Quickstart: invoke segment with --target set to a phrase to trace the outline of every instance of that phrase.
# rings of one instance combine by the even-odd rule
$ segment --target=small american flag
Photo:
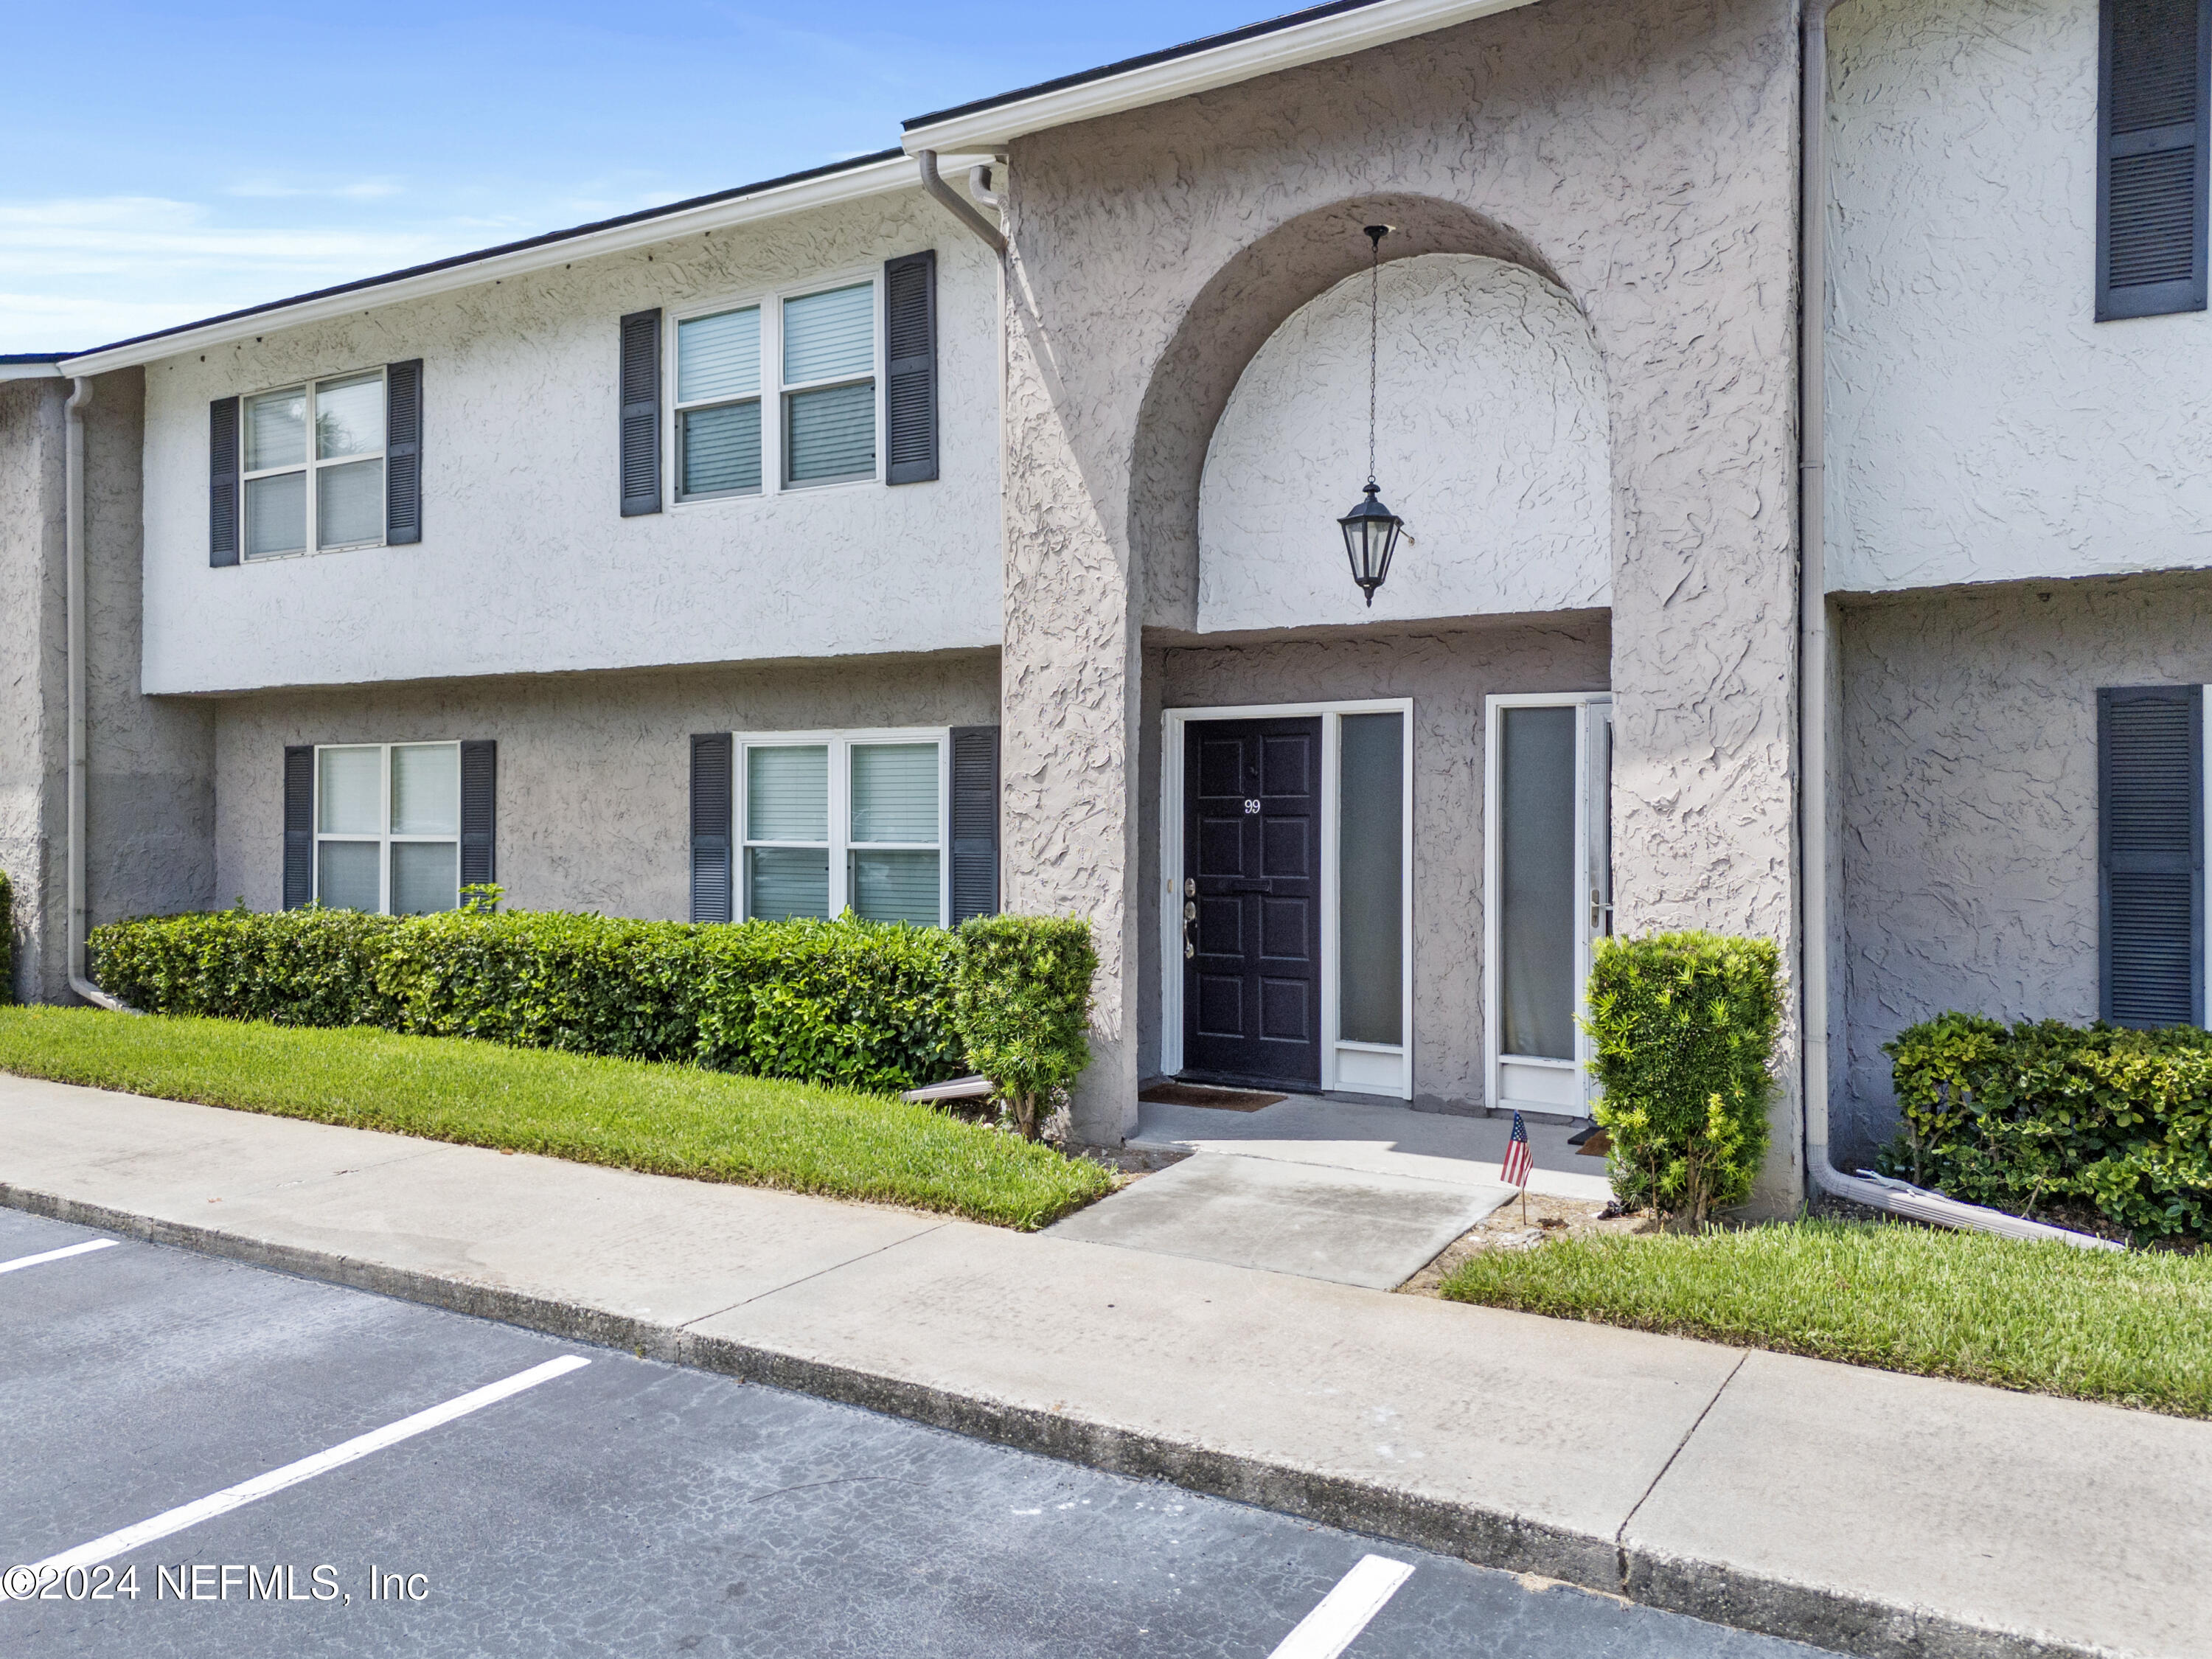
[[[1525,1127],[1521,1115],[1516,1111],[1501,1171],[1502,1180],[1505,1184],[1526,1188],[1531,1173],[1532,1158]]]

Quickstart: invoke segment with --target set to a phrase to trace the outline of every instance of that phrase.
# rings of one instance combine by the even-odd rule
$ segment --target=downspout
[[[66,844],[67,907],[65,933],[70,988],[84,1001],[113,1011],[129,1012],[121,1002],[100,990],[88,980],[87,876],[88,682],[87,558],[85,541],[85,455],[83,412],[94,398],[94,382],[89,377],[76,377],[66,408],[65,483],[66,652],[68,750]]]
[[[1924,1223],[2018,1238],[2054,1240],[2089,1249],[2122,1249],[2117,1243],[1953,1200],[1867,1172],[1855,1178],[1835,1169],[1831,1162],[1829,1057],[1827,678],[1830,651],[1825,572],[1825,362],[1826,181],[1825,151],[1827,71],[1826,15],[1841,0],[1804,0],[1802,14],[1801,173],[1800,337],[1801,538],[1799,696],[1802,1089],[1807,1164],[1814,1185],[1831,1195]]]
[[[921,180],[924,189],[952,213],[967,228],[993,248],[1003,258],[1007,250],[1006,240],[1001,228],[991,223],[971,203],[960,197],[939,175],[935,150],[923,149],[916,153]]]

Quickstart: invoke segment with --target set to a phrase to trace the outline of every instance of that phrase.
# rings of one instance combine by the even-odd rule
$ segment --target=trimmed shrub
[[[970,919],[959,929],[957,964],[953,982],[952,1020],[974,1071],[991,1079],[1024,1137],[1034,1140],[1054,1093],[1071,1086],[1088,1063],[1087,1030],[1092,981],[1098,960],[1087,919],[995,915]]]
[[[2027,1216],[2057,1201],[2088,1205],[2135,1239],[2212,1236],[2212,1033],[2191,1026],[2146,1031],[2049,1021],[2011,1025],[1970,1014],[1948,1012],[1906,1030],[1886,1045],[1902,1121],[1899,1135],[1876,1158],[1881,1171],[1936,1188],[1954,1198]]]
[[[1778,951],[1771,940],[1687,932],[1599,941],[1588,988],[1589,1029],[1596,1047],[1595,1072],[1604,1092],[1593,1114],[1611,1140],[1610,1170],[1615,1194],[1624,1206],[1685,1216],[1696,1223],[1748,1197],[1768,1144],[1765,1108],[1772,1090],[1771,1058],[1782,1010]]]
[[[401,921],[355,911],[313,908],[274,913],[252,913],[243,908],[107,924],[93,930],[89,940],[93,978],[103,990],[146,1012],[258,1020],[300,1026],[393,1025],[396,1012],[377,991],[375,969]]]
[[[12,884],[5,871],[0,869],[0,1006],[15,1002],[15,927]]]

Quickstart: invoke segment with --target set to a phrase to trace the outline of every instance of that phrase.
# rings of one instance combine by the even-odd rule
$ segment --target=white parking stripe
[[[112,1239],[94,1239],[64,1248],[0,1262],[0,1274],[114,1247],[121,1241]]]
[[[1271,1653],[1270,1659],[1337,1659],[1413,1572],[1412,1565],[1372,1554],[1364,1557]]]
[[[257,1477],[32,1565],[38,1569],[88,1567],[238,1508],[455,1419],[591,1363],[586,1358],[571,1355],[550,1360]]]

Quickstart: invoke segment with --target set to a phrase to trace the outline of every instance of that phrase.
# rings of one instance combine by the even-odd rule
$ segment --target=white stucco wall
[[[1827,564],[1832,588],[1847,591],[2212,565],[2212,315],[2094,322],[2098,0],[1851,0],[1832,15]]]
[[[1567,295],[1526,267],[1474,255],[1432,253],[1384,264],[1379,275],[1376,471],[1383,499],[1408,526],[1371,611],[1352,580],[1335,520],[1358,501],[1367,475],[1370,276],[1350,276],[1302,307],[1270,337],[1244,370],[1211,438],[1200,495],[1198,629],[1209,631],[1595,608],[1609,603],[1612,529],[1604,370],[1589,324]]]
[[[144,690],[161,693],[990,647],[1000,640],[997,274],[989,252],[919,191],[880,196],[362,313],[155,363],[147,372]],[[878,273],[884,258],[934,246],[939,257],[940,480],[897,487],[866,483],[664,508],[659,514],[621,518],[617,479],[618,318],[629,311],[746,298],[839,273]],[[210,569],[207,554],[209,400],[418,356],[424,360],[423,538],[418,545],[326,553]]]

